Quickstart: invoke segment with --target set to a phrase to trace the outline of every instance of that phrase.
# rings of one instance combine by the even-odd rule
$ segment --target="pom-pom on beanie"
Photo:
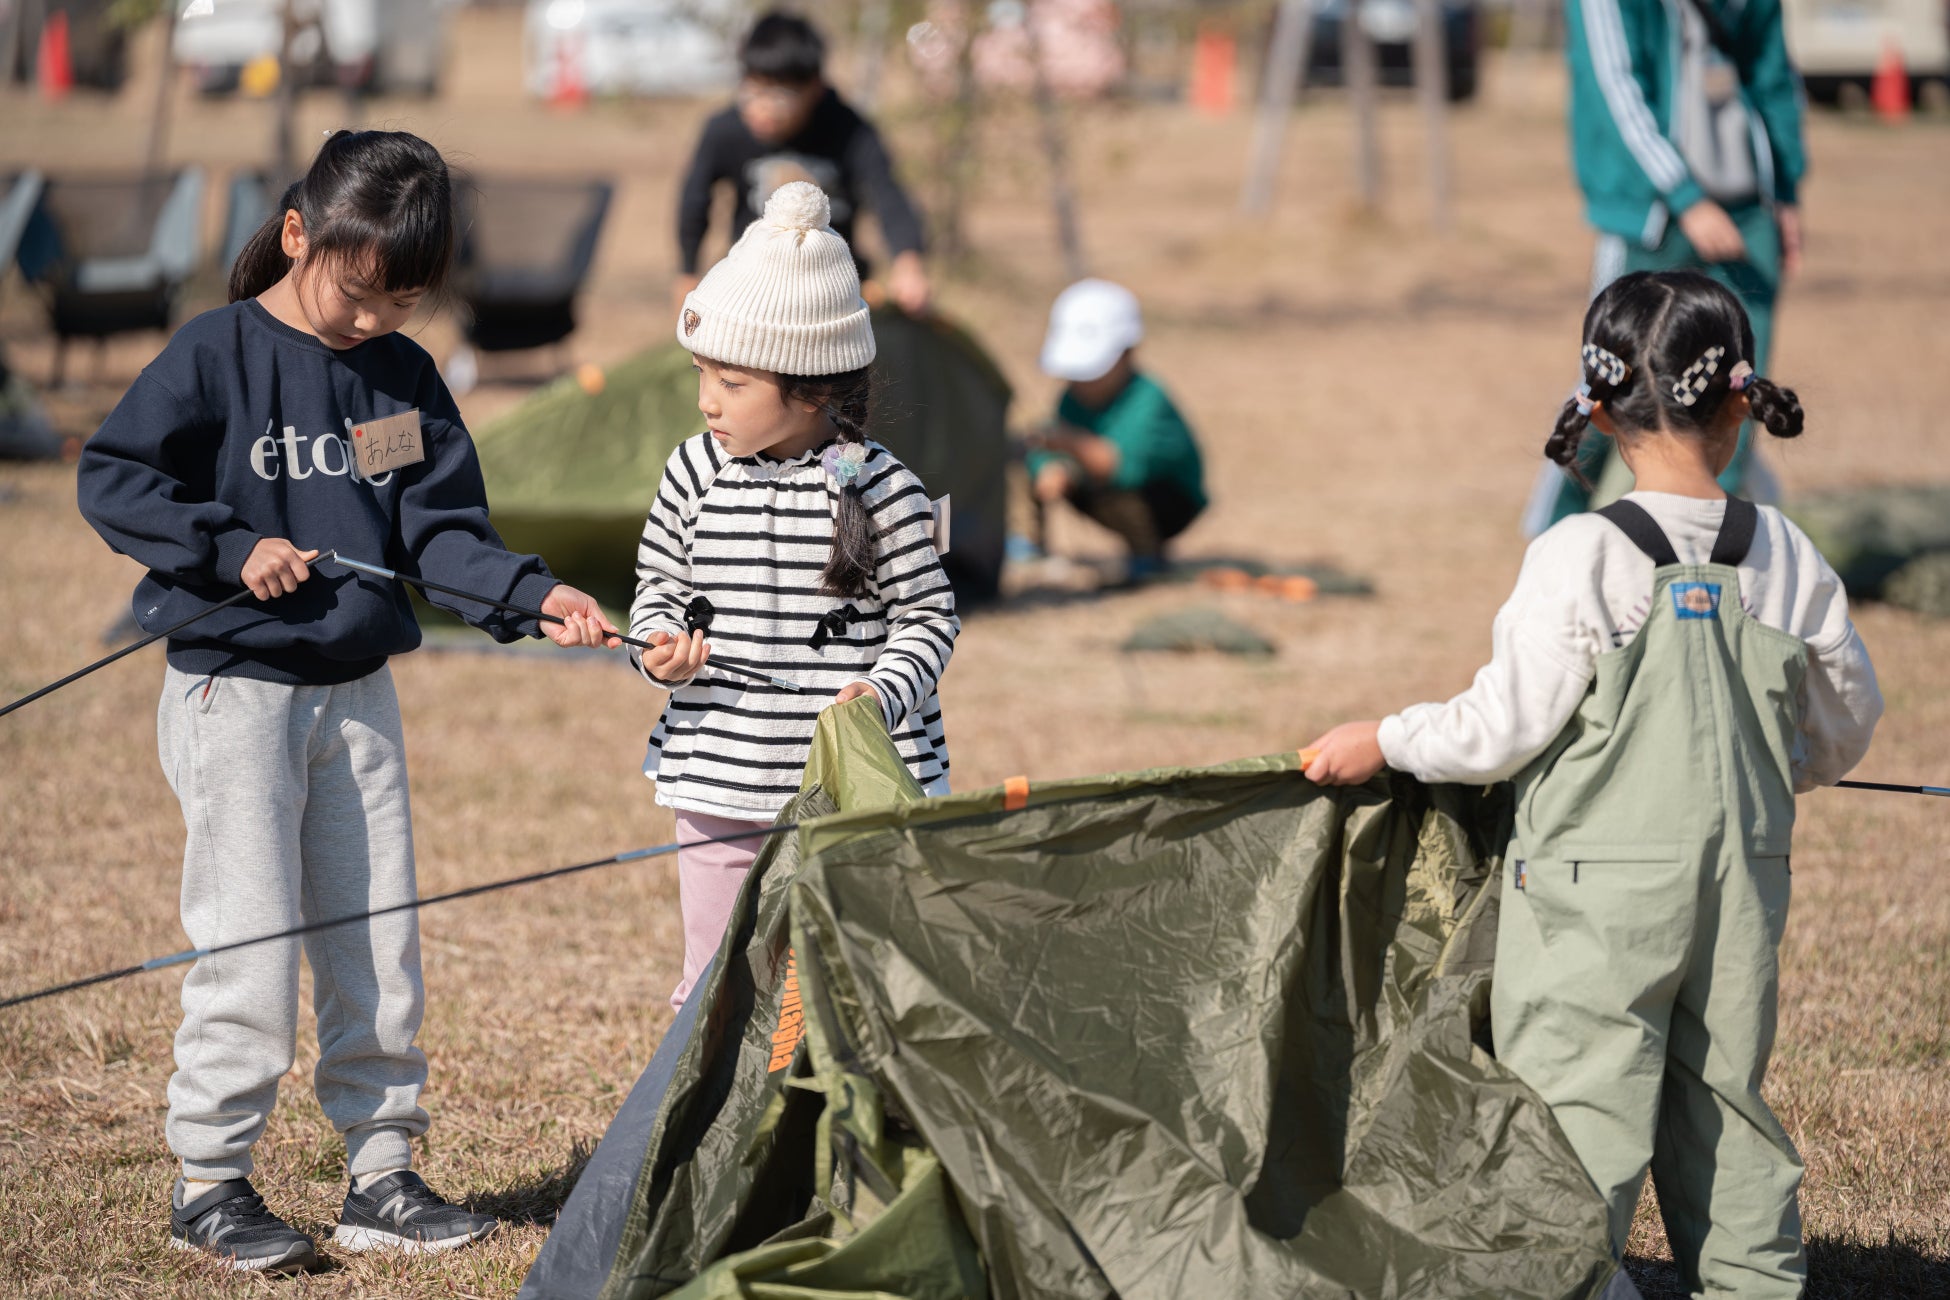
[[[874,361],[876,346],[853,255],[845,240],[831,228],[829,199],[816,185],[798,180],[782,186],[769,197],[762,214],[685,299],[677,321],[677,340],[691,352],[727,365],[797,376],[821,376],[861,369]]]

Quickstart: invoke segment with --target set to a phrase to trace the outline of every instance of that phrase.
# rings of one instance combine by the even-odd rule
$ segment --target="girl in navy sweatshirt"
[[[401,722],[387,660],[420,644],[405,586],[311,563],[326,548],[560,617],[543,628],[561,645],[619,645],[593,599],[556,581],[540,558],[509,553],[491,526],[477,454],[429,355],[397,331],[445,278],[455,240],[448,169],[436,149],[409,133],[338,131],[232,268],[229,305],[189,321],[150,364],[81,454],[79,506],[110,546],[148,566],[134,603],[145,628],[169,626],[247,586],[259,600],[217,611],[171,642],[158,722],[160,757],[187,819],[181,916],[198,948],[413,900],[416,892]],[[185,977],[165,1133],[183,1168],[172,1198],[172,1243],[214,1254],[236,1268],[293,1271],[317,1264],[314,1242],[269,1212],[251,1187],[252,1151],[295,1053],[299,943],[288,939],[200,959]],[[314,1079],[322,1109],[346,1139],[351,1183],[334,1240],[349,1248],[444,1249],[486,1236],[496,1221],[446,1203],[411,1171],[410,1140],[429,1124],[418,1100],[427,1065],[415,1042],[423,1005],[416,914],[410,911],[306,935],[322,1055]],[[538,633],[533,621],[436,594],[431,598],[502,641]]]

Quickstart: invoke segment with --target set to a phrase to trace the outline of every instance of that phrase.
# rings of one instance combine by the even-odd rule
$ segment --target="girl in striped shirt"
[[[797,181],[779,189],[730,252],[685,299],[677,325],[679,341],[692,351],[707,430],[681,444],[669,461],[639,547],[631,633],[655,645],[636,659],[649,681],[671,692],[650,740],[644,770],[657,784],[657,802],[675,809],[680,842],[715,839],[768,826],[797,791],[818,715],[828,704],[873,695],[908,769],[930,794],[947,792],[949,761],[936,689],[960,630],[953,595],[935,550],[930,502],[918,478],[866,433],[875,343],[851,252],[831,227],[828,200],[817,187]],[[671,998],[680,1007],[714,953],[761,838],[681,850],[678,871],[686,940],[683,979]],[[797,693],[723,666],[788,680]]]

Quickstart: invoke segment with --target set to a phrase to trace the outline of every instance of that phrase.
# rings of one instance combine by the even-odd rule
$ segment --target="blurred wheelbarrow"
[[[25,278],[40,290],[57,340],[50,382],[57,385],[64,381],[66,344],[73,338],[106,339],[120,333],[171,328],[181,288],[196,268],[203,179],[201,168],[187,167],[173,173],[48,177],[20,240],[15,257]]]

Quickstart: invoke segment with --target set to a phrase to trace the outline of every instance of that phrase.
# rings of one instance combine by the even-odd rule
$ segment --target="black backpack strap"
[[[1659,567],[1679,564],[1679,560],[1669,540],[1650,514],[1636,503],[1625,499],[1620,499],[1596,512],[1624,532],[1631,541]]]
[[[1714,543],[1709,562],[1715,565],[1736,566],[1744,560],[1750,549],[1757,530],[1758,509],[1752,502],[1738,498],[1729,498],[1721,527]]]

